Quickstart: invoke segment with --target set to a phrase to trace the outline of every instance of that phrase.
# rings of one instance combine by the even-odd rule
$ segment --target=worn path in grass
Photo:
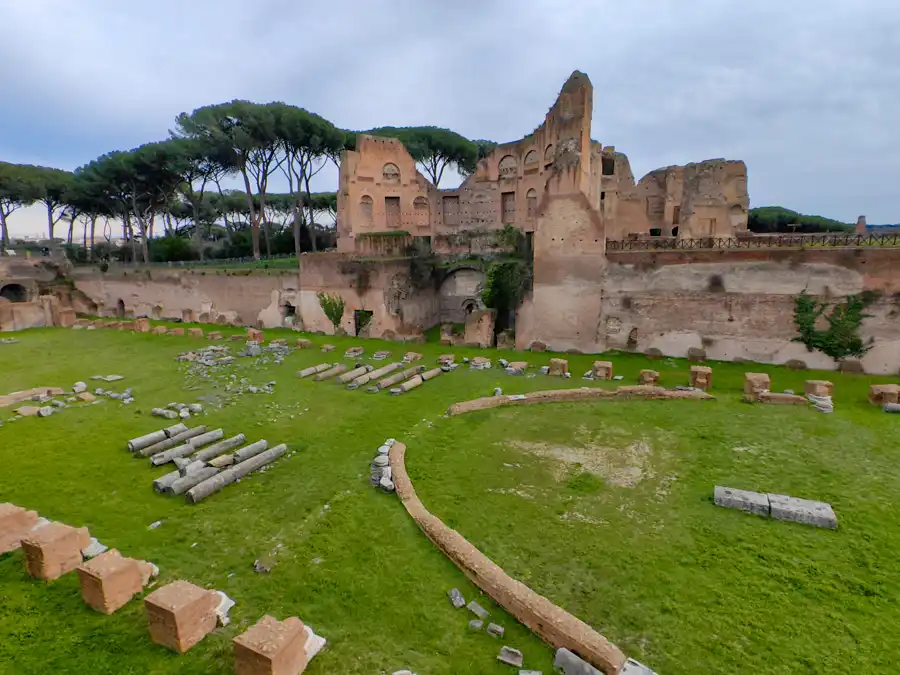
[[[869,378],[828,374],[837,386],[836,414],[738,404],[744,366],[713,363],[716,402],[600,402],[501,409],[441,419],[449,403],[488,394],[498,385],[507,393],[578,385],[593,356],[569,356],[574,379],[514,378],[496,370],[475,372],[460,368],[402,397],[346,391],[334,384],[299,381],[293,374],[306,365],[339,358],[351,343],[403,355],[404,345],[340,338],[312,337],[339,346],[332,355],[306,349],[254,370],[242,359],[234,373],[257,384],[276,380],[276,394],[245,394],[235,406],[211,407],[197,422],[290,445],[298,454],[196,506],[154,494],[149,483],[164,471],[132,458],[124,449],[126,439],[161,426],[149,408],[223,393],[187,377],[173,358],[200,340],[114,332],[47,329],[19,333],[20,344],[0,346],[0,381],[5,392],[40,385],[70,386],[95,374],[122,373],[138,399],[132,407],[109,402],[0,427],[0,499],[33,508],[50,518],[87,527],[106,544],[160,565],[161,583],[178,577],[225,591],[237,601],[232,626],[220,629],[182,657],[149,643],[141,603],[135,600],[110,618],[82,605],[74,573],[48,585],[26,577],[19,552],[0,557],[0,672],[33,673],[87,669],[121,673],[232,673],[231,638],[264,614],[299,616],[329,639],[329,647],[306,671],[312,673],[389,673],[402,668],[429,674],[509,672],[494,659],[501,643],[524,651],[527,667],[549,672],[553,652],[486,599],[420,534],[396,498],[377,493],[368,486],[368,463],[384,437],[406,440],[410,474],[425,504],[513,575],[589,623],[664,675],[726,671],[838,673],[848,664],[876,673],[900,657],[890,636],[896,623],[897,565],[892,554],[900,526],[888,502],[898,487],[897,454],[890,440],[897,420],[864,403]],[[842,524],[837,533],[766,521],[713,507],[709,497],[716,482],[832,501]],[[503,642],[466,632],[468,616],[451,608],[445,592],[454,585],[486,605],[508,630]],[[802,390],[803,380],[816,375],[754,365],[773,374],[773,388]],[[613,356],[618,371],[631,383],[649,362],[641,356]],[[654,361],[667,385],[687,383],[687,363]],[[275,550],[271,573],[255,574],[252,561]],[[431,363],[448,348],[411,346]],[[540,366],[550,355],[526,356]],[[459,357],[485,352],[458,349]],[[298,337],[276,331],[266,337]]]

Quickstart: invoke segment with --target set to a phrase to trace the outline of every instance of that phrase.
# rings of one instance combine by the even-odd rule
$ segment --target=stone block
[[[247,340],[256,342],[260,344],[264,343],[264,334],[261,330],[254,328],[248,328],[247,336]]]
[[[59,327],[69,328],[76,325],[76,314],[74,310],[70,308],[62,308],[58,311],[57,322]]]
[[[761,373],[745,373],[744,392],[744,401],[753,402],[759,400],[759,394],[770,390],[771,385],[769,375]]]
[[[118,330],[123,331],[135,331],[135,321],[128,321],[120,323]]]
[[[156,590],[144,599],[151,640],[155,643],[183,654],[215,629],[217,620],[216,610],[220,602],[220,597],[215,591],[205,589],[185,581],[178,580],[170,583]]]
[[[809,500],[782,495],[769,493],[767,496],[770,504],[770,514],[772,518],[816,526],[831,529],[836,529],[838,525],[836,516],[831,506],[827,503]]]
[[[768,517],[770,509],[769,500],[766,494],[720,486],[715,486],[714,493],[714,501],[716,505],[740,510],[762,516]]]
[[[201,338],[204,336],[203,329],[195,327],[193,328],[189,328],[187,332],[189,337],[196,338]]]
[[[711,388],[712,380],[712,368],[705,366],[691,366],[690,373],[690,386],[704,391]]]
[[[305,349],[312,348],[313,344],[310,340],[301,338],[296,340],[296,345],[295,343],[296,348],[301,349]]]
[[[333,351],[335,348],[335,346],[330,344],[326,344],[322,346],[321,350],[323,353],[327,353]]]
[[[455,363],[455,356],[451,354],[447,354],[439,356],[438,360],[440,365],[449,365]]]
[[[147,584],[155,570],[151,564],[122,556],[117,549],[111,549],[84,563],[77,568],[83,599],[86,604],[96,610],[105,614],[111,614],[123,606]]]
[[[176,328],[172,328],[169,332],[168,335],[175,336],[184,336],[185,334],[185,329],[180,327]]]
[[[704,349],[700,348],[693,348],[689,348],[687,355],[689,361],[696,362],[701,361],[705,361],[707,357]]]
[[[38,513],[9,503],[1,503],[0,508],[0,555],[20,548],[22,539],[34,528],[38,521]]]
[[[564,359],[552,358],[549,363],[548,375],[555,376],[563,376],[568,372],[568,361]]]
[[[524,657],[520,650],[506,646],[502,646],[500,653],[497,658],[500,662],[511,666],[519,668],[523,665]]]
[[[511,374],[524,375],[527,369],[529,364],[526,362],[517,361],[515,362],[510,362],[507,367],[507,372]]]
[[[96,396],[89,392],[82,392],[76,396],[77,399],[83,402],[87,403],[91,403],[96,400]]]
[[[305,647],[307,636],[303,623],[296,617],[290,617],[281,622],[267,614],[246,631],[233,639],[236,675],[298,675],[305,670],[308,662]]]
[[[153,327],[151,333],[155,335],[164,335],[168,333],[168,327],[163,325],[160,325]]]
[[[808,401],[805,397],[793,394],[770,392],[759,392],[758,399],[759,402],[768,404],[785,405],[807,405]]]
[[[533,352],[544,352],[547,350],[547,346],[544,342],[537,340],[531,342],[529,346],[529,350]]]
[[[81,551],[91,543],[88,528],[76,528],[57,522],[51,522],[45,526],[31,532],[21,539],[26,569],[33,578],[51,581],[77,568],[83,560]]]
[[[464,336],[463,340],[465,344],[485,348],[493,346],[494,342],[494,334],[495,314],[493,310],[472,311],[466,318]]]
[[[38,416],[40,411],[40,407],[36,406],[22,406],[14,410],[15,413],[23,417]]]
[[[601,672],[569,650],[564,648],[559,648],[555,655],[553,664],[554,670],[565,675],[603,675]]]
[[[878,384],[870,386],[869,394],[868,398],[871,403],[880,406],[891,403],[891,404],[900,403],[900,385],[892,384]]]
[[[646,666],[633,659],[629,658],[618,675],[656,675],[656,673]]]
[[[207,339],[212,340],[222,340],[223,338],[223,334],[219,331],[212,331],[207,334]]]
[[[135,328],[134,327],[135,332],[143,333],[147,333],[151,331],[151,327],[149,318],[140,318],[135,320],[134,324]]]
[[[817,396],[832,396],[834,388],[833,383],[829,381],[817,380],[807,380],[805,383],[805,394]]]
[[[423,357],[423,355],[419,353],[410,351],[412,352],[407,352],[404,356],[403,360],[406,362],[413,362],[421,360]]]
[[[642,385],[655,385],[658,383],[660,375],[658,371],[648,369],[640,370],[639,379],[639,383]]]
[[[613,376],[613,364],[608,361],[594,361],[592,369],[592,374],[595,379],[607,380],[611,380]]]

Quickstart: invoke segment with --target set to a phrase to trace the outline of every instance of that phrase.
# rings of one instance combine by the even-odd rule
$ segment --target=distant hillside
[[[748,216],[748,227],[750,231],[758,233],[788,233],[792,232],[803,233],[832,232],[852,230],[854,225],[819,216],[806,215],[778,206],[767,206],[750,209]],[[787,226],[799,223],[799,227],[793,228]]]

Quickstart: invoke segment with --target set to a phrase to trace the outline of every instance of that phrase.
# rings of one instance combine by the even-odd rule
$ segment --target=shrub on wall
[[[331,294],[320,292],[317,296],[321,307],[326,316],[332,324],[336,333],[340,327],[345,307],[345,300],[338,294]]]
[[[849,357],[861,357],[871,348],[873,340],[865,343],[859,333],[863,319],[871,316],[864,311],[877,297],[867,293],[849,296],[829,309],[827,302],[819,301],[803,292],[795,300],[794,321],[800,335],[792,340],[805,344],[809,352],[817,350],[839,361]],[[828,327],[823,330],[816,327],[817,322],[824,316]]]

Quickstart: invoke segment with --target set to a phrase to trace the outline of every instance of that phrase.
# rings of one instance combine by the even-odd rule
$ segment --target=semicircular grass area
[[[724,672],[784,673],[842,673],[849,664],[861,672],[889,672],[900,659],[898,642],[888,639],[900,619],[900,563],[894,553],[900,540],[900,517],[891,504],[900,484],[899,451],[892,440],[892,417],[859,408],[867,424],[852,416],[823,415],[804,409],[731,403],[603,401],[494,409],[445,419],[407,439],[406,467],[424,505],[513,576],[597,629],[627,653],[666,675]],[[831,502],[841,523],[837,532],[766,519],[715,506],[711,498],[716,484]]]

